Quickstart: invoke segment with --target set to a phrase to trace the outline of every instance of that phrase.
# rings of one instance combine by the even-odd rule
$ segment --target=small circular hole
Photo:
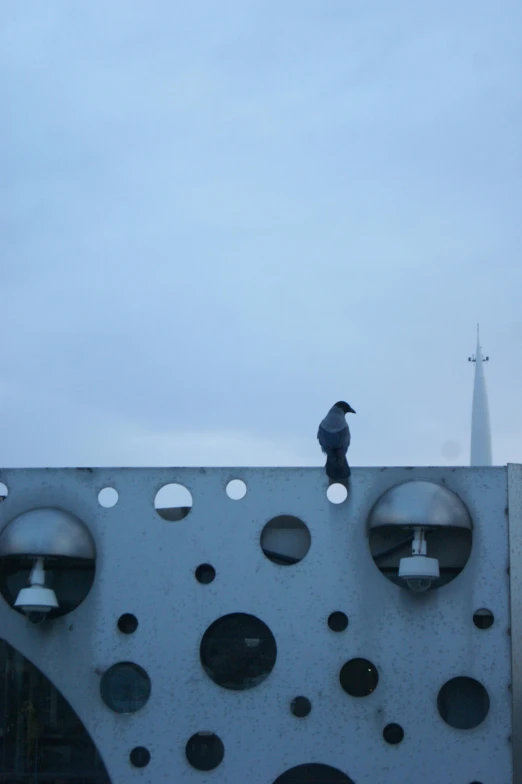
[[[133,766],[139,768],[145,767],[149,764],[151,756],[147,748],[140,746],[133,748],[130,754],[130,761]]]
[[[287,515],[280,515],[270,520],[263,528],[260,539],[261,548],[265,556],[275,564],[287,566],[299,563],[307,554],[311,545],[311,537],[309,529],[304,522],[295,516]]]
[[[8,494],[8,489],[6,485],[4,483],[0,482],[0,501],[4,501]]]
[[[133,614],[129,613],[125,613],[119,617],[117,624],[119,631],[125,634],[131,634],[135,632],[138,626],[138,620]]]
[[[193,502],[192,496],[189,490],[182,485],[175,483],[171,483],[162,487],[157,493],[155,497],[155,508],[159,516],[168,522],[182,520],[190,513]]]
[[[245,496],[247,491],[247,487],[244,481],[237,479],[229,481],[226,487],[226,492],[229,498],[233,500],[241,500]]]
[[[307,698],[302,696],[298,696],[292,700],[291,705],[291,711],[296,717],[301,718],[308,716],[311,711],[311,702]]]
[[[384,728],[383,733],[383,737],[386,742],[392,745],[400,744],[404,738],[404,731],[402,727],[398,724],[394,723],[390,723]]]
[[[117,503],[119,499],[119,495],[116,489],[111,487],[105,487],[99,492],[98,496],[98,500],[100,505],[105,508],[110,508],[114,507]]]
[[[341,632],[345,630],[348,626],[349,621],[345,613],[340,611],[336,611],[331,613],[328,619],[328,625],[331,630],[335,632]]]
[[[215,578],[216,572],[213,566],[209,564],[201,564],[196,568],[195,572],[195,576],[198,582],[202,584],[208,584],[212,582]]]
[[[334,504],[340,504],[344,502],[347,498],[348,494],[347,488],[343,484],[337,483],[333,483],[328,487],[327,492],[327,497],[330,502]]]
[[[487,609],[483,608],[476,611],[473,616],[473,621],[476,627],[483,630],[488,629],[493,625],[494,621],[494,616],[492,612]]]
[[[355,658],[345,663],[340,672],[340,683],[345,692],[354,697],[364,697],[370,695],[376,688],[379,680],[377,668],[368,660],[361,658]]]
[[[220,738],[214,732],[198,732],[191,737],[186,745],[185,753],[188,761],[193,768],[203,771],[209,771],[214,769],[220,765],[224,757],[224,746]]]

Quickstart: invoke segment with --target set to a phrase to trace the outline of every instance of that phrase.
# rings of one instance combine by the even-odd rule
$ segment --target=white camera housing
[[[51,589],[45,587],[45,574],[42,557],[37,557],[29,579],[29,587],[21,589],[14,604],[16,608],[20,609],[31,619],[43,620],[50,611],[59,607],[55,592]]]
[[[427,552],[425,536],[425,531],[423,527],[417,527],[414,531],[414,536],[412,544],[412,556],[405,558],[401,558],[399,568],[399,577],[404,579],[409,589],[416,593],[422,593],[429,590],[433,581],[439,579],[440,575],[438,559],[427,557],[426,552]]]
[[[427,591],[431,586],[432,582],[439,579],[440,575],[438,559],[419,554],[408,557],[401,558],[400,561],[398,576],[406,582],[409,589],[417,593],[421,593]]]

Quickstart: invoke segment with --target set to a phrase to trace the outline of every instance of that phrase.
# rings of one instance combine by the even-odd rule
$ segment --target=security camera
[[[58,608],[58,602],[55,593],[52,589],[45,587],[45,575],[43,557],[37,557],[29,578],[29,587],[21,589],[14,604],[15,607],[21,609],[33,623],[41,623],[51,610]]]
[[[427,552],[424,529],[421,527],[415,529],[412,547],[412,556],[400,559],[399,571],[398,576],[405,581],[408,588],[415,593],[422,593],[427,591],[431,586],[434,581],[438,580],[440,576],[438,559],[427,557],[426,552]]]

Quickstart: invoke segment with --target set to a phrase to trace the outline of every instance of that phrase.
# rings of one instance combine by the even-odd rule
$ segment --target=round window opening
[[[265,556],[271,561],[276,564],[285,566],[297,564],[307,555],[311,545],[311,537],[309,529],[304,522],[295,516],[287,515],[281,515],[272,519],[264,526],[260,540],[261,548]]]
[[[204,633],[200,646],[200,660],[205,672],[215,683],[224,688],[238,691],[250,689],[262,683],[271,673],[275,665],[277,654],[276,641],[268,626],[255,616],[241,613],[235,613],[218,618]]]
[[[192,767],[198,770],[205,771],[209,771],[218,767],[221,763],[224,757],[225,751],[223,743],[219,737],[213,732],[198,732],[191,737],[187,743],[185,751],[187,760]]]
[[[377,668],[370,661],[363,658],[355,658],[345,663],[340,672],[340,683],[344,691],[351,696],[356,697],[364,697],[369,695],[374,692],[378,684],[379,678]]]
[[[193,503],[192,495],[188,489],[182,485],[175,483],[171,483],[163,486],[156,494],[154,503],[156,511],[160,517],[169,522],[175,522],[183,519],[190,513]]]
[[[100,693],[105,704],[116,713],[123,714],[133,713],[141,709],[149,699],[151,692],[151,680],[143,668],[131,662],[121,662],[112,666],[103,674],[100,684]]]
[[[461,676],[452,679],[446,682],[439,691],[437,702],[438,711],[442,719],[451,726],[458,729],[473,729],[482,723],[489,712],[490,702],[488,694],[483,685],[473,678]]]
[[[353,780],[341,771],[328,765],[313,763],[308,764],[303,764],[290,769],[279,776],[272,784],[354,784]]]

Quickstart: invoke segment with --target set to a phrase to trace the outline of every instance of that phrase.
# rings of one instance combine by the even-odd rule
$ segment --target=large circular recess
[[[204,633],[200,646],[200,659],[205,673],[219,686],[232,690],[240,691],[252,688],[263,682],[270,674],[275,665],[277,654],[276,641],[269,627],[257,617],[243,613],[233,613],[217,619]]]

